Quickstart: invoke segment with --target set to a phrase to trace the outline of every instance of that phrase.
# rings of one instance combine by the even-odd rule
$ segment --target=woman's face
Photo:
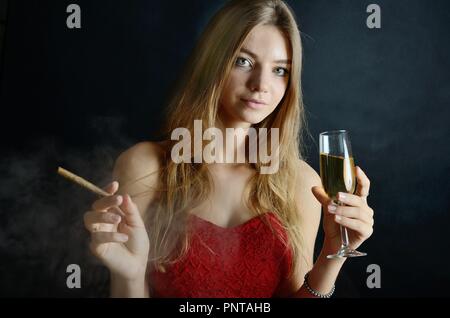
[[[274,111],[283,97],[288,84],[291,59],[289,42],[277,27],[270,25],[259,25],[252,30],[245,40],[226,82],[220,101],[220,117],[227,126],[248,126],[259,123]],[[262,103],[250,103],[252,99]]]

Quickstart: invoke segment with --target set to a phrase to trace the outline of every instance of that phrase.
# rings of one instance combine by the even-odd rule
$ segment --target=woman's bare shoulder
[[[123,169],[128,170],[128,174],[133,174],[143,172],[148,172],[148,170],[153,170],[158,169],[164,159],[165,149],[163,142],[142,141],[130,147],[121,153],[116,159],[115,168]]]
[[[113,171],[113,179],[119,182],[119,194],[129,194],[143,215],[147,212],[152,200],[157,197],[156,193],[159,185],[160,176],[159,172],[165,157],[165,142],[160,142],[144,141],[136,144],[123,151],[116,159]]]
[[[160,142],[144,141],[136,144],[123,151],[117,158],[114,165],[113,174],[113,179],[119,181],[119,184],[126,185],[130,187],[127,192],[135,192],[141,188],[150,185],[154,185],[157,180],[157,176],[156,172],[161,168],[165,155],[165,146]]]
[[[139,158],[149,156],[153,157],[162,154],[165,148],[164,145],[168,142],[164,141],[158,141],[160,142],[152,141],[143,141],[135,144],[127,149],[123,152],[122,152],[120,156],[129,157],[135,157]]]
[[[310,188],[316,185],[320,187],[321,181],[320,177],[319,175],[314,168],[310,166],[307,162],[301,159],[298,159],[297,166],[297,176],[298,184],[304,187],[308,187]]]

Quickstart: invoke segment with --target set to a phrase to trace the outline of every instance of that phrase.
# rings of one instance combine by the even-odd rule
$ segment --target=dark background
[[[0,168],[0,296],[79,297],[108,296],[108,272],[88,251],[88,236],[82,225],[82,215],[96,197],[56,175],[56,168],[60,165],[100,185],[108,183],[114,159],[121,151],[141,140],[156,140],[170,88],[178,76],[183,64],[205,24],[224,1],[122,1],[1,0],[0,4],[1,16],[1,51],[0,130],[1,145]],[[297,15],[304,47],[303,87],[310,134],[306,139],[307,152],[306,161],[318,171],[318,133],[325,130],[346,129],[350,131],[356,163],[362,167],[372,181],[369,204],[375,211],[375,234],[359,248],[369,253],[367,257],[348,260],[338,278],[336,295],[342,297],[450,296],[447,247],[448,243],[450,154],[448,145],[450,89],[450,71],[449,60],[450,2],[443,0],[356,1],[305,1],[288,1]],[[80,264],[82,271],[82,289],[66,288],[66,266],[72,263]],[[371,2],[381,6],[381,29],[368,29],[366,8]],[[72,2],[81,6],[81,29],[68,29],[66,8]],[[377,263],[381,268],[381,289],[368,289],[366,267]]]

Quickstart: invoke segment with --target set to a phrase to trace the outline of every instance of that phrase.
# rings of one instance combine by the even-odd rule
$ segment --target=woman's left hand
[[[337,251],[341,245],[340,225],[344,226],[348,229],[349,247],[356,250],[360,245],[372,235],[374,222],[374,210],[367,205],[367,198],[369,194],[370,186],[370,181],[363,171],[358,167],[356,167],[356,175],[358,186],[355,194],[343,193],[340,192],[337,197],[337,200],[345,204],[345,206],[336,206],[328,196],[323,187],[316,186],[312,188],[312,192],[323,207],[324,215],[323,225],[325,237],[324,240],[324,245],[333,250],[333,253]],[[335,210],[332,210],[334,206]]]

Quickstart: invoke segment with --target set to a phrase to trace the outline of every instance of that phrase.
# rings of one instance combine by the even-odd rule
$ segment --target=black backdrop
[[[85,1],[16,0],[8,2],[7,25],[1,64],[1,73],[0,240],[0,296],[32,296],[91,297],[108,295],[108,272],[88,251],[88,237],[82,226],[82,215],[95,197],[55,175],[58,164],[100,184],[108,183],[114,158],[124,149],[139,141],[159,139],[159,128],[168,93],[195,41],[211,15],[225,1]],[[369,253],[368,257],[348,260],[337,281],[337,295],[343,297],[449,296],[450,277],[445,266],[449,260],[446,249],[448,243],[450,154],[448,145],[450,89],[449,60],[450,2],[443,0],[428,1],[422,0],[375,1],[381,8],[381,29],[368,29],[366,8],[372,1],[316,1],[288,1],[296,13],[302,33],[304,56],[303,88],[310,134],[306,139],[307,161],[318,171],[318,133],[330,129],[348,129],[351,134],[356,163],[365,170],[372,182],[369,204],[375,211],[375,233],[360,249]],[[66,288],[66,267],[74,262],[82,268],[82,289]],[[68,29],[66,7],[73,1],[81,6],[81,29]],[[381,289],[368,289],[366,267],[375,263],[381,267]]]

